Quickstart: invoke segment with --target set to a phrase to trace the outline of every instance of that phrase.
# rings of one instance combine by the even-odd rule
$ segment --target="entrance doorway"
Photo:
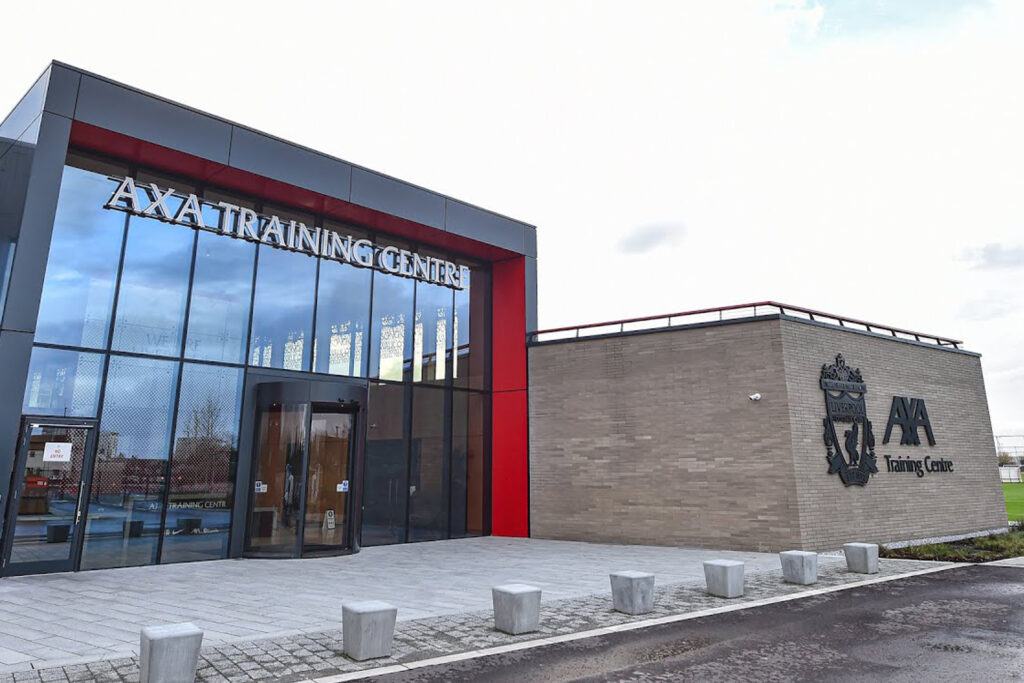
[[[3,551],[3,576],[69,571],[76,568],[85,530],[84,516],[92,470],[92,455],[97,423],[90,420],[35,419],[27,418],[23,422],[10,495],[7,502],[6,527]]]
[[[357,442],[358,402],[342,400],[314,400],[305,382],[274,382],[258,386],[254,434],[251,496],[244,554],[255,556],[297,557],[319,554],[335,554],[352,550],[353,473]]]

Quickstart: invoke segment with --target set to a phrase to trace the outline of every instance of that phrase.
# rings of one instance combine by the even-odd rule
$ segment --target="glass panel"
[[[453,369],[455,387],[482,389],[488,388],[486,373],[489,351],[486,347],[489,315],[488,308],[490,278],[487,271],[478,267],[472,267],[466,281],[471,284],[466,289],[455,291],[454,333],[458,346],[455,365]]]
[[[406,537],[406,519],[408,464],[408,453],[405,435],[406,401],[406,389],[403,385],[375,384],[369,386],[368,407],[368,423],[364,459],[363,506],[361,545],[370,546],[404,542]]]
[[[101,348],[106,347],[116,277],[126,217],[122,212],[102,208],[117,185],[103,175],[67,166],[64,169],[42,293],[35,335],[35,341],[74,346]]]
[[[251,517],[248,529],[249,538],[248,549],[266,552],[279,552],[290,556],[296,553],[298,517],[300,513],[303,459],[305,446],[308,403],[274,404],[262,411],[260,416],[259,439]]]
[[[248,331],[255,249],[255,244],[239,239],[231,239],[213,233],[199,232],[191,299],[185,355],[192,358],[233,363],[244,363]]]
[[[161,563],[226,558],[233,494],[233,464],[237,453],[239,418],[244,374],[242,369],[206,365],[186,364],[183,369],[177,417]]]
[[[485,426],[487,397],[483,394],[455,391],[453,395],[452,435],[451,494],[452,506],[451,537],[482,535],[484,526],[485,456]]]
[[[370,302],[371,270],[327,260],[321,260],[317,301],[316,342],[314,349],[314,371],[328,374],[366,377],[366,358],[368,347],[367,325],[370,312]]]
[[[89,429],[58,427],[33,427],[30,434],[14,529],[14,536],[9,563],[70,560],[88,433]]]
[[[445,394],[443,390],[418,387],[413,390],[413,413],[410,464],[409,497],[409,541],[435,540],[447,537],[449,516],[448,485],[448,462],[445,443]]]
[[[258,366],[307,371],[310,363],[310,341],[312,330],[315,293],[317,260],[303,254],[262,246],[259,250],[249,363]]]
[[[403,379],[405,366],[411,359],[414,280],[384,273],[378,271],[373,276],[373,287],[370,375],[376,378],[399,381]]]
[[[155,562],[162,515],[162,505],[178,368],[178,362],[161,360],[113,356],[110,360],[89,499],[88,517],[81,566],[85,569],[151,564]]]
[[[99,354],[35,347],[32,352],[23,405],[23,413],[34,415],[48,415],[78,417],[95,417],[97,410],[103,364],[103,355]]]
[[[313,550],[347,546],[347,509],[349,485],[349,464],[353,438],[354,414],[338,412],[336,408],[314,406],[311,420],[310,439],[310,454],[307,472],[307,495],[303,536],[304,549]]]
[[[121,351],[159,355],[176,356],[180,354],[184,316],[195,231],[184,226],[175,226],[153,219],[133,216],[130,221],[117,305],[112,347]]]
[[[443,384],[446,378],[452,344],[452,321],[453,289],[439,285],[418,282],[416,286],[416,306],[412,369],[413,382],[438,383]]]

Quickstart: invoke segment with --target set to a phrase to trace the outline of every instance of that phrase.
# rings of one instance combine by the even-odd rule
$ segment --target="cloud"
[[[796,40],[804,40],[874,36],[888,32],[938,26],[952,22],[967,12],[989,10],[992,4],[991,0],[904,0],[900,2],[881,2],[867,3],[862,0],[774,0],[768,6],[786,25],[792,38]]]
[[[634,229],[619,240],[618,245],[621,250],[628,253],[645,253],[663,246],[673,246],[679,243],[685,234],[686,230],[685,225],[679,222],[664,222],[641,225]]]
[[[958,317],[963,319],[977,321],[987,321],[1004,317],[1016,311],[1015,296],[1009,293],[1001,293],[989,292],[983,297],[967,301],[958,312]]]
[[[973,268],[980,269],[1000,269],[1024,267],[1024,246],[1007,246],[997,243],[991,243],[979,248],[967,249],[964,254],[965,261],[973,262]]]

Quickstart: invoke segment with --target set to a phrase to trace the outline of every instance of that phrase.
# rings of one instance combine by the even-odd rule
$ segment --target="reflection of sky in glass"
[[[110,358],[100,430],[100,442],[115,443],[117,452],[106,456],[148,459],[166,459],[168,454],[178,362],[171,361],[115,356]],[[117,434],[116,440],[111,438],[112,432]]]
[[[341,263],[323,260],[320,269],[318,295],[317,330],[314,367],[317,372],[355,376],[365,376],[365,332],[369,316],[371,271]]]
[[[301,371],[308,368],[310,357],[310,344],[315,294],[316,260],[303,254],[262,246],[258,253],[257,280],[253,316],[250,364]]]
[[[133,216],[130,221],[117,307],[112,347],[118,350],[159,355],[179,355],[193,243],[195,232],[188,227],[172,225],[155,220]]]
[[[379,272],[376,272],[373,279],[371,363],[370,368],[371,375],[385,379],[402,380],[404,360],[411,357],[412,345],[411,325],[414,284],[413,280]]]
[[[35,347],[32,352],[22,412],[27,414],[86,417],[96,416],[103,360],[103,356],[99,354]]]
[[[61,186],[35,336],[36,341],[87,347],[105,347],[125,217],[123,213],[102,208],[112,190],[112,184],[105,176],[71,167],[65,167]]]
[[[199,359],[238,363],[244,362],[247,336],[255,245],[240,239],[232,239],[206,232],[200,232],[195,267],[186,346],[186,356]]]

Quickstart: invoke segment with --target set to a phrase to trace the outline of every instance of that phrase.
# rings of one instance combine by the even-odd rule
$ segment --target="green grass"
[[[1024,518],[1024,483],[1003,483],[1003,490],[1009,520],[1018,520]]]

